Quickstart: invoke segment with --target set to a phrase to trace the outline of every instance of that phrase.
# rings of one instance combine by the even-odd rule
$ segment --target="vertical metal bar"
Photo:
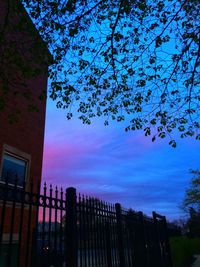
[[[123,243],[123,233],[122,222],[121,205],[118,203],[115,204],[116,212],[117,226],[118,242],[119,258],[120,263],[120,267],[125,267],[125,259]]]
[[[79,211],[78,209],[79,215],[79,258],[80,258],[79,262],[79,266],[82,267],[83,265],[83,232],[82,223],[83,225],[82,218],[82,201],[80,193],[79,194],[78,207]]]
[[[100,265],[103,266],[103,250],[102,241],[103,237],[102,230],[102,203],[99,199],[98,203],[98,207],[99,213],[98,211],[99,219],[98,217],[99,227],[99,237],[98,235],[99,243],[99,253],[100,261]]]
[[[109,207],[108,203],[104,202],[102,202],[101,216],[102,218],[101,226],[102,232],[101,230],[102,236],[102,250],[103,262],[103,266],[106,266],[107,264],[107,236],[108,234],[110,239],[110,232],[107,232],[106,229],[106,223],[108,223],[109,217]]]
[[[63,215],[64,217],[63,213],[64,205],[63,194],[63,190],[61,186],[60,195],[60,221],[59,236],[59,250],[61,253],[63,259],[64,257],[63,252],[64,254],[63,247],[63,225],[65,222],[63,222]],[[66,217],[65,220],[66,221]]]
[[[94,214],[92,204],[92,200],[93,199],[89,198],[89,202],[90,218],[90,236],[91,240],[90,241],[91,257],[91,261],[92,267],[96,266],[93,264],[95,264],[94,261]]]
[[[98,266],[98,240],[97,242],[98,238],[97,227],[98,221],[97,212],[96,201],[94,198],[92,202],[94,213],[94,246],[95,252],[94,250],[95,258],[95,266]]]
[[[42,253],[43,255],[45,251],[44,250],[46,244],[45,243],[45,225],[46,209],[46,192],[47,190],[46,183],[44,183],[43,194],[43,205],[42,220],[42,234],[41,232],[42,236]]]
[[[49,214],[48,219],[48,251],[47,249],[48,255],[47,253],[48,257],[48,262],[49,266],[51,264],[50,261],[51,259],[50,258],[52,251],[51,237],[52,231],[51,233],[52,229],[51,230],[52,226],[51,228],[52,218],[52,186],[50,183],[50,189],[49,193],[50,193],[48,197],[49,202],[48,213],[49,213],[48,216]]]
[[[169,267],[173,267],[172,257],[171,254],[171,250],[169,241],[169,237],[166,218],[164,215],[163,220],[165,235],[165,243],[166,247],[167,259],[167,265],[165,266]]]
[[[98,262],[97,260],[99,266],[101,266],[101,253],[100,248],[101,250],[100,235],[100,211],[99,204],[99,200],[96,200],[97,217],[97,258]]]
[[[129,244],[128,245],[129,241],[129,238],[127,225],[124,225],[126,226],[122,228],[123,230],[124,244],[124,248],[125,262],[125,266],[130,267],[129,262],[129,254],[128,250]]]
[[[22,244],[23,225],[24,219],[24,210],[25,194],[25,182],[24,180],[23,187],[23,188],[21,192],[20,191],[21,196],[20,201],[21,202],[20,209],[20,217],[19,228],[20,226],[19,231],[19,242],[18,249],[17,262],[17,266],[20,267],[21,263],[22,264],[21,260],[22,262],[22,256],[21,258],[22,252],[21,248]]]
[[[124,243],[124,247],[125,261],[125,265],[128,267],[130,267],[130,260],[129,255],[130,243],[129,236],[130,238],[129,233],[129,228],[127,226],[127,221],[124,222],[126,223],[124,229],[123,228]],[[127,213],[125,215],[127,220]]]
[[[147,255],[146,242],[146,235],[145,230],[144,217],[142,212],[141,211],[138,213],[139,219],[139,224],[141,228],[141,239],[142,243],[143,257],[141,257],[142,260],[141,267],[147,267],[148,265]]]
[[[83,223],[84,227],[84,247],[85,263],[85,267],[87,267],[89,259],[88,254],[88,244],[87,237],[88,233],[87,218],[87,209],[86,200],[87,196],[85,196],[84,199],[84,219],[83,217],[84,225]]]
[[[157,257],[155,258],[157,259],[156,266],[154,267],[161,267],[163,266],[162,261],[162,256],[161,252],[160,243],[159,233],[158,224],[156,212],[153,211],[152,213],[153,217],[155,232],[155,242],[154,246],[155,245]]]
[[[154,222],[149,222],[148,225],[148,233],[149,237],[148,235],[149,247],[149,260],[150,266],[155,266],[159,265],[157,263],[157,251],[155,246],[157,245],[156,236],[156,231],[155,227]]]
[[[50,188],[49,203],[49,211],[48,226],[48,246],[51,250],[51,233],[52,229],[51,228],[52,212],[52,186],[50,183]]]
[[[151,222],[149,222],[145,217],[144,221],[145,227],[146,243],[147,259],[147,267],[151,267],[151,256],[150,241],[150,236],[149,234],[150,230]]]
[[[82,199],[82,206],[83,210],[82,208],[83,220],[83,244],[84,260],[84,267],[87,267],[87,246],[86,242],[87,244],[86,237],[86,210],[85,201],[85,197],[83,194]]]
[[[0,258],[1,256],[2,247],[3,239],[4,227],[5,223],[6,207],[7,202],[8,190],[8,177],[6,180],[6,183],[2,185],[0,184],[1,188],[2,186],[3,192],[2,191],[3,198],[2,209],[1,216],[0,233]]]
[[[109,228],[109,233],[110,237],[109,235],[110,243],[110,247],[111,263],[111,267],[112,265],[113,260],[112,245],[113,234],[112,221],[112,209],[111,204],[108,204],[108,210],[107,221]],[[106,228],[105,231],[106,233]],[[107,244],[107,241],[106,242]],[[108,260],[107,261],[108,263]]]
[[[87,250],[86,248],[87,252],[87,260],[88,258],[87,263],[88,261],[87,267],[88,267],[92,266],[90,264],[91,258],[90,241],[90,222],[89,218],[90,216],[89,212],[90,214],[89,205],[89,200],[87,196],[86,197],[86,234],[87,232],[86,236]]]
[[[76,201],[77,203],[76,196],[76,189],[74,188],[68,188],[66,191],[66,227],[65,231],[66,239],[66,253],[67,266],[73,267],[77,267],[78,265],[77,256],[78,258],[77,243],[77,210]]]
[[[29,195],[28,193],[29,197],[29,204],[28,217],[28,221],[27,226],[28,226],[27,230],[27,234],[26,251],[26,255],[25,259],[26,265],[28,267],[29,265],[30,246],[31,245],[30,243],[32,236],[32,231],[31,233],[32,227],[32,223],[31,225],[32,219],[32,205],[33,189],[33,182],[31,182],[30,186],[30,190],[31,188]]]
[[[38,254],[37,256],[38,251],[38,247],[37,249],[38,243],[38,226],[39,216],[40,198],[40,182],[37,183],[37,189],[35,194],[34,192],[36,202],[34,203],[33,201],[33,204],[35,208],[35,219],[33,235],[32,249],[31,258],[31,266],[37,266],[38,262],[37,263]]]
[[[114,206],[112,204],[112,210],[113,216],[112,214],[112,219],[111,224],[112,222],[113,236],[113,241],[112,239],[113,247],[112,245],[113,251],[113,262],[114,260],[113,264],[114,266],[118,266],[118,260],[117,245],[117,238],[116,223],[116,211]]]
[[[57,221],[58,213],[57,215],[58,209],[57,203],[58,199],[58,190],[56,185],[55,194],[55,204],[54,202],[55,206],[54,208],[55,210],[55,218],[54,222],[55,220],[54,231],[54,249],[55,257],[55,261],[54,263],[56,267],[58,266],[57,259],[58,254],[57,247]]]
[[[125,245],[125,250],[126,260],[125,262],[126,266],[132,267],[131,266],[131,246],[132,248],[131,239],[131,233],[129,227],[127,225],[127,220],[125,225],[124,229],[125,241],[126,244]],[[132,217],[130,222],[132,226],[133,228],[134,226],[133,227],[134,224],[134,220]],[[127,218],[127,211],[125,215],[126,216],[126,220]]]
[[[107,267],[112,267],[112,260],[111,247],[110,232],[110,226],[108,222],[107,221],[105,225],[106,235],[106,243],[107,259]]]
[[[98,236],[99,240],[99,247],[100,263],[102,267],[103,265],[103,247],[102,243],[104,242],[102,242],[104,237],[103,234],[102,229],[103,231],[102,226],[102,222],[103,224],[102,217],[102,211],[103,207],[101,206],[103,206],[101,201],[98,201],[99,217],[99,238]]]
[[[15,179],[14,189],[13,187],[10,192],[11,192],[12,199],[11,202],[12,200],[11,216],[11,220],[9,234],[9,242],[8,246],[7,263],[7,267],[10,267],[11,263],[12,255],[13,236],[14,226],[14,222],[16,207],[16,201],[17,185],[17,179]]]

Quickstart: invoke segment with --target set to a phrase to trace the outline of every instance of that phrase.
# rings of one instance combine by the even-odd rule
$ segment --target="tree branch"
[[[112,28],[111,39],[111,53],[112,63],[111,63],[113,70],[114,76],[117,83],[118,83],[117,78],[115,65],[114,50],[114,38],[115,30],[117,26],[118,22],[120,18],[121,10],[123,4],[123,0],[121,0],[120,3],[120,4],[117,15],[115,22]]]

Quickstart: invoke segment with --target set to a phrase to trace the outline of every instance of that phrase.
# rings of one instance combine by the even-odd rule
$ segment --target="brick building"
[[[0,0],[0,126],[0,184],[5,183],[6,179],[9,185],[13,186],[16,180],[18,188],[22,188],[25,182],[26,191],[30,190],[30,183],[32,180],[35,192],[37,188],[37,184],[41,181],[41,178],[44,136],[46,101],[47,80],[48,74],[48,68],[51,58],[49,52],[40,37],[27,13],[18,0]],[[12,205],[7,203],[6,213],[3,219],[2,214],[2,205],[0,201],[0,226],[3,230],[2,237],[5,247],[10,235],[10,221],[12,209]],[[15,212],[15,224],[12,238],[18,243],[19,220],[16,219],[20,216],[20,207]],[[26,239],[26,230],[27,216],[25,211],[24,216],[24,243]],[[4,267],[4,258],[0,255],[0,266]],[[25,246],[22,241],[21,246]],[[1,220],[4,221],[2,226]]]
[[[0,181],[3,181],[7,175],[10,182],[12,185],[16,176],[18,179],[18,185],[22,186],[25,180],[27,188],[31,178],[35,182],[40,181],[41,175],[44,135],[45,117],[46,101],[44,96],[46,92],[47,84],[47,77],[49,53],[43,44],[28,15],[20,4],[14,4],[19,1],[12,1],[0,0],[0,26],[1,32],[4,32],[3,40],[1,43],[0,53],[1,57],[0,62],[0,70],[1,74],[0,79],[0,103],[4,102],[4,106],[0,112],[0,161],[1,165],[0,170],[1,176]],[[8,7],[9,3],[13,5]]]

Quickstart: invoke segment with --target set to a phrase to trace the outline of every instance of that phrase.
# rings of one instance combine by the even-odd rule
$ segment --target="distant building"
[[[35,193],[41,180],[44,137],[46,102],[48,67],[51,59],[51,55],[40,37],[27,13],[18,0],[0,0],[0,184],[4,184],[6,180],[11,187],[14,186],[15,180],[19,189],[25,184],[26,191],[30,191],[30,183],[33,182],[33,189]],[[26,266],[24,258],[27,244],[27,234],[28,212],[25,207],[23,214],[23,232],[22,239],[19,244],[20,215],[22,217],[22,211],[19,204],[14,213],[14,226],[12,230],[12,262],[16,262],[17,253],[19,247],[24,248],[23,255],[20,255],[21,260],[20,267]],[[1,267],[6,266],[6,253],[11,233],[11,220],[13,207],[12,202],[6,201],[6,214],[2,215],[3,202],[0,199],[0,232],[3,245],[1,249],[0,262]],[[33,230],[36,220],[36,209],[32,208],[31,223]]]

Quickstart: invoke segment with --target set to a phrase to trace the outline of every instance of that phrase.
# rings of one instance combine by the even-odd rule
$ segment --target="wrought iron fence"
[[[15,185],[10,185],[7,183],[0,183],[0,266],[3,267],[46,267],[127,267],[172,267],[166,220],[166,218],[154,212],[152,218],[147,217],[141,212],[136,212],[132,210],[124,210],[119,203],[113,205],[97,199],[76,194],[75,188],[69,188],[65,191],[56,189],[48,188],[44,185],[43,192],[39,194],[39,187],[31,185],[29,189],[17,187],[17,181]]]

